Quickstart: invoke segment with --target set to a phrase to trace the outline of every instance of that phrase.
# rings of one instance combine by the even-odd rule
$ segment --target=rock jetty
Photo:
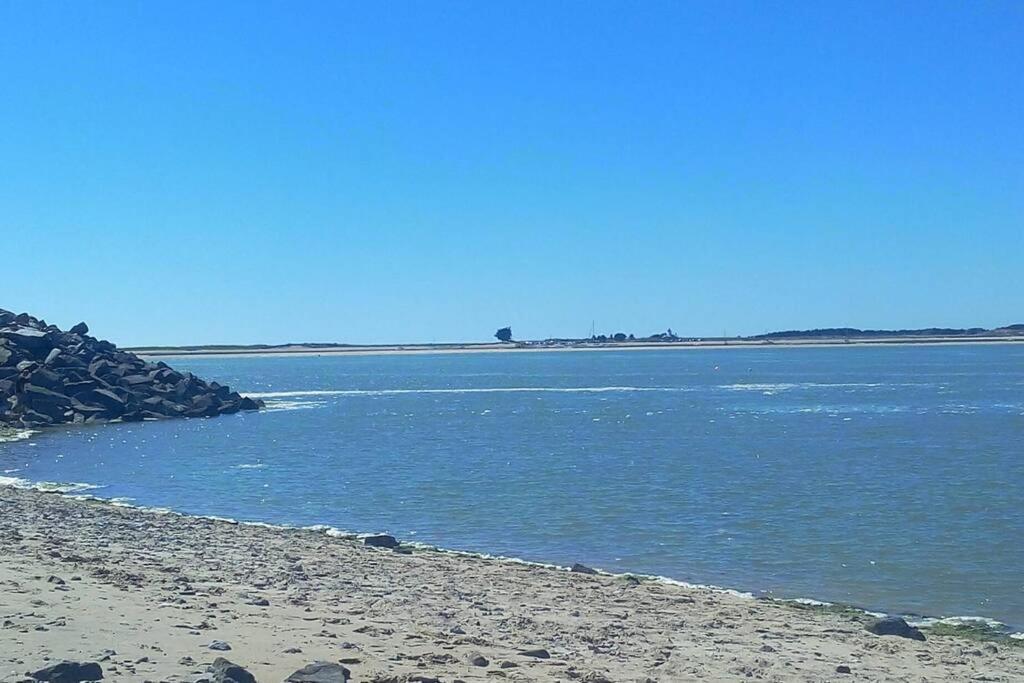
[[[112,343],[89,336],[87,324],[80,323],[65,331],[27,314],[15,314],[0,308],[0,425],[35,428],[64,423],[124,422],[177,417],[209,417],[262,407],[261,401],[245,397],[216,382],[207,382],[189,373],[178,372],[162,362],[148,362],[134,354],[120,350]]]

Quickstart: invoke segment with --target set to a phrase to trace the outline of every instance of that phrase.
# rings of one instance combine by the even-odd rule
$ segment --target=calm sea
[[[193,513],[293,525],[327,524],[344,530],[389,532],[405,540],[560,564],[582,563],[612,571],[632,571],[780,596],[845,602],[877,610],[942,616],[981,615],[1024,627],[1024,345],[925,347],[772,349],[330,357],[205,358],[171,360],[172,365],[267,398],[267,411],[219,418],[67,429],[0,446],[0,476],[38,482],[75,482],[97,486],[90,494]]]

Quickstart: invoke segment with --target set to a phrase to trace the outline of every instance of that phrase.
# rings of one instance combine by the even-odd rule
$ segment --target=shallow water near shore
[[[764,349],[682,351],[168,359],[169,364],[265,397],[268,410],[228,417],[54,430],[0,445],[0,481],[51,482],[78,492],[190,513],[300,526],[323,524],[355,531],[387,531],[405,540],[558,564],[580,562],[614,572],[632,571],[786,597],[811,597],[887,611],[939,615],[984,615],[1019,627],[1024,624],[1024,467],[1024,347],[996,346]]]

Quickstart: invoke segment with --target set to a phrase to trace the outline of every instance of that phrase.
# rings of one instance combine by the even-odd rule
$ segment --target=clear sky
[[[1008,2],[330,2],[4,2],[0,9],[0,305],[66,326],[85,318],[96,334],[122,344],[319,341],[372,342],[482,340],[507,323],[520,338],[588,334],[593,319],[599,332],[737,334],[806,327],[995,326],[1024,320],[1024,2]]]

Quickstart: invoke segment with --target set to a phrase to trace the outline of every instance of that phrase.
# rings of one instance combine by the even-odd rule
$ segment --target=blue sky
[[[1020,2],[704,2],[176,3],[4,3],[0,8],[0,223],[3,262],[0,307],[31,312],[65,327],[85,318],[99,335],[121,344],[314,341],[393,342],[485,339],[506,323],[522,338],[587,334],[594,319],[599,331],[708,335],[823,326],[890,327],[996,325],[1024,321],[1024,9]]]

